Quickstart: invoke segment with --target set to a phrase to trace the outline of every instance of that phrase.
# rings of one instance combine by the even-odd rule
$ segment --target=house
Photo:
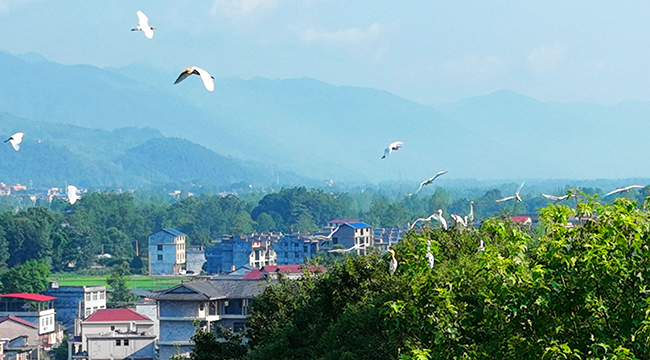
[[[142,360],[155,358],[155,347],[154,322],[148,318],[130,309],[103,309],[97,311],[82,322],[80,335],[68,340],[69,351],[68,359],[84,360],[119,359],[138,359]]]
[[[38,352],[38,344],[31,341],[28,336],[23,336],[12,338],[4,338],[0,339],[0,348],[2,348],[2,354],[0,357],[4,360],[27,360],[40,358],[40,354]]]
[[[53,305],[56,310],[57,317],[57,321],[66,327],[68,333],[74,332],[74,322],[75,316],[83,320],[98,310],[106,308],[107,300],[107,291],[106,286],[60,286],[57,281],[51,281],[49,286],[45,294],[56,298]]]
[[[57,328],[55,318],[56,313],[52,303],[56,298],[51,296],[27,293],[11,293],[0,295],[0,316],[5,316],[12,315],[34,324],[37,328],[38,339],[28,339],[31,341],[39,341],[41,347],[48,349],[57,344],[60,337],[59,331]]]
[[[0,339],[15,339],[19,337],[26,337],[25,341],[35,345],[38,345],[40,341],[40,337],[38,333],[38,325],[13,315],[6,315],[1,317],[0,318]]]
[[[206,272],[209,274],[216,274],[233,271],[235,269],[245,265],[249,265],[255,268],[260,268],[267,265],[273,265],[277,264],[277,255],[273,245],[281,239],[281,233],[253,233],[240,236],[232,236],[224,238],[213,244],[210,248],[206,249],[205,256],[207,261],[206,266]]]
[[[148,241],[149,247],[149,275],[178,275],[185,268],[186,260],[186,235],[174,229],[165,228],[149,235]]]
[[[374,229],[374,241],[375,245],[382,251],[387,251],[394,244],[398,243],[405,236],[406,232],[404,228],[382,228],[380,229]]]
[[[245,327],[245,320],[251,300],[256,295],[261,293],[266,282],[251,280],[221,280],[215,278],[210,280],[200,279],[183,283],[169,289],[158,292],[154,296],[158,306],[160,338],[158,342],[160,360],[169,360],[176,352],[185,353],[191,351],[193,344],[190,339],[195,331],[195,321],[198,325],[212,330],[217,326],[223,326],[237,333]]]
[[[278,242],[274,245],[277,256],[277,264],[281,265],[294,264],[301,264],[305,262],[305,259],[311,258],[320,248],[320,242],[316,237],[309,235],[305,235],[298,233],[287,235],[282,236]]]
[[[368,247],[374,246],[374,233],[371,226],[361,222],[343,223],[331,234],[331,242],[323,246],[330,248],[335,245],[339,244],[344,246],[347,249],[355,248],[358,255],[365,254]]]
[[[186,270],[188,274],[190,271],[194,274],[201,274],[203,267],[206,262],[205,251],[203,246],[199,245],[187,245],[186,262]]]

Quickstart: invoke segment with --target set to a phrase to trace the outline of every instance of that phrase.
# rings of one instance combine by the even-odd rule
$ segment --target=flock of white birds
[[[191,75],[198,75],[202,81],[204,86],[207,90],[212,92],[215,88],[214,81],[214,77],[209,74],[206,70],[195,66],[192,66],[183,70],[174,83],[177,84],[181,82]],[[141,11],[137,11],[136,13],[138,20],[137,27],[130,30],[133,31],[142,31],[147,39],[153,39],[156,28],[150,25],[148,17]],[[66,185],[66,192],[67,198],[70,204],[75,204],[81,197],[78,188],[73,185]],[[19,151],[25,134],[22,132],[17,132],[3,142],[9,142],[15,151]]]

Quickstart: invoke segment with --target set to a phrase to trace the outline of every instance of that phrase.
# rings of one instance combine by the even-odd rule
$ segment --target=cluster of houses
[[[195,273],[189,280],[165,290],[150,292],[137,291],[141,300],[123,309],[110,309],[106,307],[110,291],[104,286],[61,286],[53,280],[44,294],[0,294],[0,360],[37,360],[56,347],[67,346],[69,360],[122,359],[138,360],[169,359],[175,354],[188,355],[193,345],[191,338],[198,326],[207,329],[226,328],[236,333],[245,329],[245,320],[254,297],[262,292],[265,286],[280,273],[289,278],[299,278],[307,268],[312,272],[325,269],[303,265],[304,260],[321,250],[354,251],[361,255],[370,246],[387,247],[401,238],[400,229],[384,229],[376,232],[368,225],[355,221],[336,221],[318,234],[292,234],[268,233],[224,238],[207,248],[187,245],[185,234],[172,229],[164,229],[149,235],[149,272],[154,275]],[[202,270],[214,276],[199,276]]]

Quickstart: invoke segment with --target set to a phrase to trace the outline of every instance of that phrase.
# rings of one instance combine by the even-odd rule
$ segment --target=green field
[[[129,288],[135,288],[145,290],[156,290],[168,288],[178,284],[185,280],[189,280],[191,277],[179,276],[132,276],[130,281],[128,283]],[[106,280],[108,276],[82,276],[72,275],[56,274],[51,277],[51,280],[57,280],[60,286],[85,286],[106,285]]]

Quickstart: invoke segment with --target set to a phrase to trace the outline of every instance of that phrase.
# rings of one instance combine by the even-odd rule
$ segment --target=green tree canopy
[[[47,289],[50,275],[50,266],[43,260],[29,260],[26,263],[14,266],[0,276],[0,281],[2,284],[2,293],[32,293],[41,294]]]

